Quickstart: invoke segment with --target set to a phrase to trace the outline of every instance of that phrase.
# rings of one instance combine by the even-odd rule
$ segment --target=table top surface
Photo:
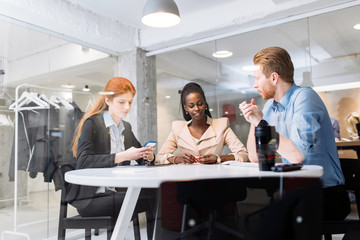
[[[336,144],[337,147],[341,147],[354,146],[360,146],[360,141],[358,140],[352,140],[350,141],[337,141]]]
[[[220,164],[210,165],[181,165],[183,164],[175,165],[171,164],[151,167],[141,166],[122,166],[111,168],[92,168],[70,171],[65,174],[65,181],[75,184],[91,186],[128,187],[133,187],[156,188],[162,183],[166,181],[187,181],[209,179],[240,178],[263,177],[321,177],[323,173],[323,167],[314,165],[306,165],[300,170],[280,173],[269,171],[259,171],[258,163],[244,163],[236,162],[235,164],[229,165]]]

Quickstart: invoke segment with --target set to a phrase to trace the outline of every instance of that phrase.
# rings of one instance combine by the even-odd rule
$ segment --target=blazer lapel
[[[216,134],[212,126],[210,125],[208,129],[205,132],[200,139],[200,141],[198,147],[199,151],[200,151],[206,148],[212,147],[216,145],[217,145],[216,136]]]
[[[194,140],[191,134],[187,125],[187,124],[179,131],[178,138],[178,146],[184,148],[197,152],[199,152],[204,149],[207,148],[217,145],[216,136],[216,134],[211,124],[209,127],[204,133],[200,139],[199,143],[197,146],[194,144]]]
[[[194,144],[194,140],[188,128],[187,124],[186,123],[178,134],[178,146],[182,148],[189,149],[189,150],[197,152],[197,149]]]

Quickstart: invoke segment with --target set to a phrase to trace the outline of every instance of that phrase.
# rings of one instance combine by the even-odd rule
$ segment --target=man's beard
[[[275,89],[273,88],[269,89],[265,90],[267,91],[261,91],[257,90],[262,93],[262,97],[264,100],[268,100],[274,98],[275,94]]]

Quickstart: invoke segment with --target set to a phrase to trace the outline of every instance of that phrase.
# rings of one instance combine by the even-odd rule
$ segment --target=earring
[[[189,114],[188,111],[186,111],[184,112],[188,115]]]
[[[205,109],[206,110],[208,110],[207,106]]]

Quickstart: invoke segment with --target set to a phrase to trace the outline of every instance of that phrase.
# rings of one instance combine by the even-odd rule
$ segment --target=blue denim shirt
[[[311,87],[299,87],[294,83],[278,103],[272,99],[266,102],[263,111],[264,115],[263,117],[271,126],[275,126],[277,132],[281,135],[291,140],[303,156],[303,164],[308,165],[319,165],[323,167],[324,174],[322,175],[323,187],[329,187],[344,184],[344,178],[342,173],[331,123],[326,107],[316,92]],[[286,158],[282,158],[284,163],[290,163]]]

